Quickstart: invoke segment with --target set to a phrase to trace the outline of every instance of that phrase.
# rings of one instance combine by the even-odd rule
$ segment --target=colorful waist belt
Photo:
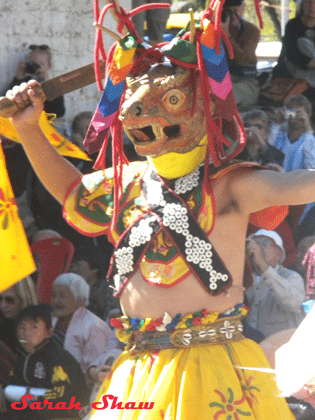
[[[242,303],[222,314],[216,313],[209,313],[205,310],[191,314],[189,314],[182,318],[180,314],[172,319],[167,313],[163,318],[153,321],[150,319],[144,320],[134,319],[123,317],[111,320],[112,325],[119,329],[116,334],[120,340],[128,343],[126,349],[133,353],[171,348],[185,348],[197,346],[216,344],[222,344],[227,342],[239,340],[245,337],[242,335],[243,328],[241,320],[247,313],[247,308]]]
[[[150,351],[171,348],[185,348],[205,345],[222,344],[231,341],[235,341],[244,338],[243,333],[242,335],[243,327],[241,321],[242,316],[238,316],[234,318],[223,318],[211,324],[194,326],[189,328],[181,329],[176,329],[172,332],[167,331],[161,332],[157,331],[147,332],[135,331],[132,335],[126,348],[126,349],[133,353],[136,353],[149,350]]]

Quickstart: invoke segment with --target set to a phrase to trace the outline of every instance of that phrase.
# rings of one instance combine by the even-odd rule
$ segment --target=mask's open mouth
[[[155,140],[157,138],[156,137],[153,131],[152,126],[146,126],[146,127],[130,130],[130,134],[131,134],[133,138],[136,143],[150,142]]]
[[[163,128],[158,124],[154,125],[146,126],[141,128],[127,129],[127,134],[131,136],[135,144],[139,145],[145,143],[153,142],[159,138],[165,136],[169,139],[177,138],[180,134],[180,125],[167,126]]]
[[[178,137],[180,133],[180,125],[174,125],[170,126],[164,127],[163,132],[164,130],[165,135],[170,139]]]

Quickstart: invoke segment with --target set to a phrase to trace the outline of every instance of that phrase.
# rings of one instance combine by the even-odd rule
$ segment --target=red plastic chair
[[[40,300],[44,303],[50,304],[52,287],[52,284],[56,277],[62,273],[68,272],[75,250],[74,246],[70,241],[65,238],[49,238],[37,242],[31,245],[31,250],[35,260],[39,265],[39,271],[37,281],[37,290]]]

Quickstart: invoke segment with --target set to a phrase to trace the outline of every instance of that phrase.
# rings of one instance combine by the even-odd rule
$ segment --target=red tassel
[[[94,164],[93,169],[98,170],[98,169],[105,170],[106,164],[106,153],[108,142],[109,134],[108,132],[104,140],[102,147]]]
[[[260,29],[264,29],[262,28],[264,27],[262,18],[260,9],[259,0],[254,0],[256,13],[257,15],[258,16]]]
[[[228,51],[228,56],[229,54],[230,59],[232,59],[234,58],[234,54],[232,46],[230,41],[228,37],[222,29],[221,31],[221,35],[226,46]]]

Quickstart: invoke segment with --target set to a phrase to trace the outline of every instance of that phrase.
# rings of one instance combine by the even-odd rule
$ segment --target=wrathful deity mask
[[[199,82],[195,93],[191,70],[169,64],[154,64],[144,73],[135,77],[129,76],[127,80],[127,88],[125,94],[125,100],[121,108],[119,117],[123,124],[123,128],[134,145],[137,153],[142,156],[158,157],[173,152],[180,154],[184,154],[191,151],[197,147],[206,134],[206,117]],[[212,102],[212,114],[215,107]]]

